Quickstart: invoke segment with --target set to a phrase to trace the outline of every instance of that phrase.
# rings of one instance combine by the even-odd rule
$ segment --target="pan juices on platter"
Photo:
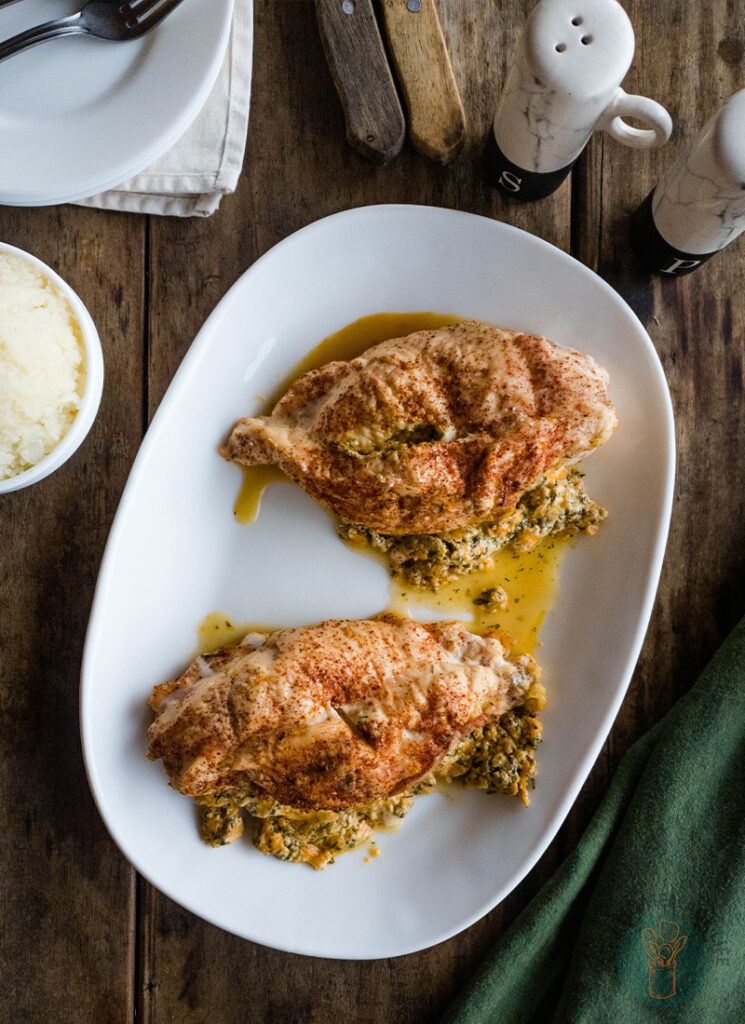
[[[577,462],[608,439],[617,425],[606,371],[590,357],[539,337],[475,321],[430,314],[383,314],[353,323],[310,353],[268,415],[238,420],[220,453],[244,467],[245,485],[236,511],[248,521],[258,510],[260,491],[282,472],[335,514],[339,534],[348,544],[384,560],[394,582],[388,612],[375,620],[336,620],[305,628],[247,635],[242,643],[198,657],[179,679],[154,688],[149,757],[162,757],[172,785],[199,802],[201,836],[214,846],[231,842],[244,832],[241,810],[253,818],[253,841],[262,852],[319,868],[405,816],[415,797],[442,780],[520,796],[526,805],[536,772],[535,750],[542,730],[535,716],[546,704],[534,653],[542,617],[552,601],[566,536],[595,532],[607,513],[588,496]],[[408,617],[416,606],[449,614],[470,613],[473,623],[450,621],[422,624]]]

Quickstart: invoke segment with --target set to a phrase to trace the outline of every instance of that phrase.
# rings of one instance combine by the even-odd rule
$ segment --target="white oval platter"
[[[82,674],[81,727],[89,780],[101,814],[122,852],[148,880],[187,909],[237,935],[290,952],[346,959],[392,957],[432,946],[469,926],[503,899],[535,864],[557,831],[598,755],[629,684],[651,612],[666,540],[674,479],[674,432],[670,399],[662,369],[649,337],[632,311],[605,282],[561,251],[511,226],[469,214],[433,208],[385,205],[351,210],[314,223],[281,242],[248,270],[211,315],[187,354],[150,427],[127,484],[103,560],[87,637]],[[379,835],[380,857],[366,861],[366,848],[341,856],[321,873],[263,856],[245,839],[219,851],[204,846],[198,837],[193,803],[168,787],[161,764],[146,761],[147,699],[153,685],[179,674],[196,648],[196,625],[217,608],[240,620],[295,626],[332,617],[368,617],[386,606],[388,580],[383,567],[340,544],[327,513],[291,483],[270,486],[258,522],[241,528],[232,515],[241,473],[216,453],[236,417],[258,413],[266,396],[309,349],[329,334],[362,316],[383,311],[453,313],[535,333],[590,353],[609,370],[621,426],[609,442],[585,462],[590,493],[611,511],[595,538],[579,538],[563,563],[558,601],[544,623],[539,653],[549,691],[537,787],[527,810],[518,801],[468,790],[451,799],[438,793],[421,798],[399,832]]]

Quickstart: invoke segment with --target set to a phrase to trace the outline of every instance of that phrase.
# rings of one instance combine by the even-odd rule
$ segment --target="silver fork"
[[[81,10],[67,17],[47,22],[14,36],[0,44],[0,62],[30,47],[55,38],[76,35],[88,35],[115,41],[125,41],[135,39],[151,30],[180,4],[181,0],[94,0],[89,0]]]

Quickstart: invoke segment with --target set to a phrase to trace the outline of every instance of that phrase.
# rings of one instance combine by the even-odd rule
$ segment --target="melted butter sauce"
[[[290,372],[269,402],[269,411],[284,394],[292,383],[309,370],[316,369],[332,361],[354,359],[369,348],[389,339],[402,337],[419,330],[435,330],[445,326],[451,326],[461,322],[463,317],[425,312],[415,313],[380,313],[361,318],[324,339],[305,356]]]
[[[426,618],[426,610],[463,619],[472,631],[481,634],[495,629],[511,639],[513,653],[534,653],[542,623],[557,596],[559,567],[571,543],[567,539],[545,541],[532,551],[519,554],[505,549],[493,555],[493,568],[465,576],[443,587],[436,594],[391,581],[389,603],[385,610],[411,618]],[[463,317],[425,313],[382,313],[361,318],[320,342],[291,371],[268,402],[265,411],[267,415],[297,377],[332,361],[353,359],[375,344],[419,330],[432,330],[458,323]],[[268,485],[288,479],[277,467],[243,467],[243,484],[235,506],[235,518],[242,526],[253,522],[259,514],[262,494]],[[268,626],[236,623],[222,612],[212,612],[199,626],[200,650],[204,653],[241,640],[248,631],[268,631]],[[508,597],[506,608],[492,611],[473,602],[483,591],[495,587],[503,587]],[[365,548],[353,547],[354,552],[372,557],[387,567],[385,558]]]
[[[469,574],[433,592],[403,585],[400,581],[392,580],[389,587],[389,601],[384,612],[425,621],[431,620],[431,613],[463,620],[471,632],[481,635],[491,631],[499,631],[513,654],[534,653],[539,643],[540,628],[557,595],[560,565],[573,542],[568,538],[546,540],[530,552],[518,554],[504,549],[493,556],[493,568]],[[198,626],[198,654],[210,653],[224,647],[239,644],[248,632],[269,633],[281,627],[257,622],[238,622],[220,609],[207,614]],[[484,590],[501,586],[507,594],[506,607],[495,611],[473,602]],[[388,568],[384,556],[356,547],[353,551],[373,558]]]
[[[465,620],[471,632],[479,634],[497,630],[510,641],[509,647],[513,654],[535,653],[540,629],[546,614],[554,604],[558,587],[559,567],[572,542],[567,539],[549,539],[528,552],[516,553],[506,549],[493,555],[493,568],[466,575],[442,587],[436,593],[403,585],[394,579],[390,586],[390,601],[386,610],[403,616],[421,618],[423,609]],[[506,607],[494,610],[473,603],[486,589],[502,587],[507,595]]]
[[[198,653],[203,654],[211,653],[223,647],[239,644],[248,633],[253,632],[268,634],[278,628],[262,623],[238,623],[219,609],[208,614],[199,624],[197,628],[198,636]]]
[[[277,466],[270,466],[257,466],[251,467],[241,466],[243,477],[242,485],[234,507],[234,515],[237,522],[241,525],[248,525],[255,521],[260,511],[262,497],[265,489],[273,482],[288,482],[288,479]]]
[[[464,318],[432,313],[381,313],[361,318],[326,338],[313,348],[290,372],[267,403],[264,414],[268,415],[293,382],[309,370],[316,369],[332,361],[354,359],[372,346],[388,339],[405,336],[417,330],[433,330],[458,323]],[[235,520],[241,525],[250,525],[259,514],[262,495],[266,487],[274,482],[287,481],[287,477],[275,466],[243,467],[243,482],[234,509]]]

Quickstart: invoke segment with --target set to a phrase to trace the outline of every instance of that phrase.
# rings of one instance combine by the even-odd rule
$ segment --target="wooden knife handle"
[[[344,110],[347,141],[365,157],[377,163],[387,163],[399,153],[404,143],[406,131],[405,119],[385,52],[371,0],[316,0],[316,8],[321,37],[329,67]]]
[[[382,0],[385,26],[399,84],[403,93],[409,117],[409,138],[413,147],[432,159],[446,164],[459,149],[465,136],[466,119],[438,16],[434,0]]]

